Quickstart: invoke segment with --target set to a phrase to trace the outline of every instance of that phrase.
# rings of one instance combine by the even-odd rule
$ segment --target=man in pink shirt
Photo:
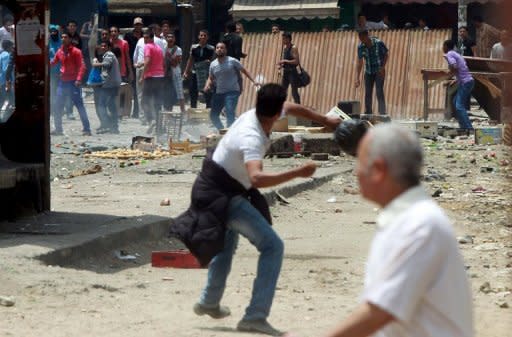
[[[129,53],[129,46],[128,42],[122,39],[119,39],[119,31],[118,27],[112,26],[110,29],[110,35],[112,46],[113,48],[118,47],[121,51],[121,56],[119,60],[119,64],[120,68],[121,76],[124,82],[129,82],[133,77],[131,59]]]
[[[66,32],[61,35],[62,42],[62,46],[57,52],[55,56],[51,61],[51,66],[55,66],[60,63],[60,77],[57,89],[56,104],[56,108],[54,116],[54,121],[55,129],[51,135],[63,135],[62,120],[62,114],[66,97],[70,96],[73,103],[77,108],[83,127],[83,135],[90,136],[91,134],[90,125],[83,101],[82,94],[80,86],[86,69],[81,50],[74,46],[69,35]]]
[[[143,73],[141,81],[144,81],[142,97],[142,106],[149,125],[150,125],[147,132],[150,134],[154,132],[156,126],[159,133],[160,129],[157,125],[160,110],[161,110],[163,102],[162,88],[164,83],[164,58],[161,48],[154,43],[154,33],[151,31],[146,31],[143,35],[145,45],[144,46],[144,54]]]

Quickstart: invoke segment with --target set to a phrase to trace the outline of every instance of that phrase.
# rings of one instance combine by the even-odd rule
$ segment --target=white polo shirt
[[[472,302],[470,289],[464,265],[450,222],[442,210],[427,194],[420,185],[408,190],[396,198],[382,210],[377,219],[378,229],[372,243],[366,269],[365,284],[362,300],[373,304],[393,315],[397,319],[373,336],[380,337],[473,337]]]
[[[255,108],[242,114],[229,129],[217,146],[213,155],[213,160],[227,171],[228,174],[239,182],[247,189],[251,188],[251,182],[245,165],[248,161],[259,160],[263,160],[266,153],[271,144],[270,140],[264,131],[257,117]]]

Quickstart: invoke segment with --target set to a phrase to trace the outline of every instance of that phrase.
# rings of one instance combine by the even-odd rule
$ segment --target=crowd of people
[[[176,104],[183,119],[187,118],[184,84],[188,84],[188,94],[191,108],[197,108],[200,98],[210,110],[212,124],[218,129],[228,127],[234,122],[237,103],[243,87],[242,73],[254,82],[254,78],[239,62],[248,55],[243,50],[243,24],[231,22],[226,25],[226,32],[219,40],[220,45],[211,45],[208,31],[202,29],[198,35],[197,42],[191,46],[186,63],[182,69],[183,50],[176,44],[177,40],[170,22],[164,19],[160,24],[152,23],[146,29],[142,18],[138,17],[133,20],[133,28],[123,35],[117,26],[99,30],[98,43],[91,47],[90,40],[96,40],[96,28],[93,23],[93,18],[79,29],[77,21],[71,20],[64,25],[49,25],[49,41],[51,104],[54,126],[53,135],[63,135],[62,118],[74,119],[73,106],[77,109],[83,128],[83,135],[92,135],[87,110],[84,105],[82,89],[85,84],[93,87],[95,108],[100,124],[95,133],[119,133],[119,116],[139,118],[149,134],[161,131],[161,111],[171,111]],[[356,87],[364,83],[365,95],[365,114],[373,114],[372,91],[376,90],[379,114],[387,115],[384,87],[389,53],[385,42],[370,34],[374,30],[396,28],[385,13],[379,22],[369,21],[363,12],[357,16],[357,29],[360,40],[357,50]],[[476,35],[471,37],[469,27],[460,27],[453,48],[459,55],[512,60],[512,39],[508,30],[500,30],[487,23],[478,15],[470,19]],[[14,20],[12,15],[5,15],[0,33],[0,110],[4,111],[14,104],[13,86]],[[278,24],[273,24],[270,31],[281,36],[283,47],[280,59],[277,63],[281,84],[286,88],[290,87],[293,101],[300,104],[299,81],[300,58],[299,49],[292,41],[292,33],[281,30]],[[472,129],[466,121],[468,94],[461,95],[460,91],[454,99],[457,117],[461,128]],[[415,26],[425,31],[429,30],[426,18],[420,18]],[[219,117],[223,111],[228,122],[224,126]],[[453,54],[449,59],[450,67],[455,67]],[[461,99],[467,100],[462,110]],[[360,75],[364,64],[363,82]],[[453,76],[460,70],[453,68]],[[455,63],[464,63],[464,58]]]
[[[62,116],[73,119],[73,104],[78,110],[83,127],[82,134],[87,136],[92,134],[86,109],[83,104],[82,86],[87,85],[93,88],[95,109],[101,125],[94,131],[98,134],[109,133],[119,133],[118,121],[121,114],[140,119],[142,125],[148,126],[147,134],[161,133],[162,129],[161,111],[171,111],[175,105],[179,106],[181,117],[186,120],[188,116],[185,108],[184,81],[189,83],[190,108],[197,108],[200,94],[207,108],[211,108],[211,120],[218,129],[224,128],[218,116],[225,110],[228,128],[234,121],[238,98],[242,90],[242,80],[240,74],[245,74],[251,81],[256,82],[239,61],[247,55],[242,50],[243,40],[241,36],[244,27],[239,23],[231,22],[226,25],[226,33],[215,47],[209,44],[209,32],[202,29],[198,35],[198,42],[192,45],[187,62],[182,73],[183,49],[176,44],[176,36],[169,22],[165,20],[160,24],[152,23],[146,29],[142,18],[138,17],[133,20],[133,28],[121,38],[120,29],[115,26],[105,29],[101,29],[97,45],[89,52],[89,40],[96,30],[91,21],[85,22],[79,34],[76,21],[70,21],[63,27],[56,25],[49,25],[49,53],[51,69],[51,110],[54,122],[54,129],[51,135],[62,135],[64,131],[62,127]],[[133,100],[133,104],[126,104],[127,100]],[[122,94],[128,96],[122,99]]]

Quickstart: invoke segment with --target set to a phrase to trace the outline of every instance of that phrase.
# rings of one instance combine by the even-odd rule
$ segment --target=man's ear
[[[373,163],[373,168],[371,173],[372,175],[372,179],[376,182],[381,182],[387,178],[388,174],[388,166],[384,159],[380,158],[377,158]]]

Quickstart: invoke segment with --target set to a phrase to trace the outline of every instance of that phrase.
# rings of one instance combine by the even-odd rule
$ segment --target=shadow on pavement
[[[47,265],[55,265],[67,268],[90,270],[99,273],[114,273],[125,269],[137,267],[151,262],[151,252],[157,250],[169,250],[183,247],[181,243],[167,238],[169,218],[159,216],[149,215],[130,217],[123,217],[101,214],[92,214],[57,212],[50,212],[45,214],[20,219],[15,222],[0,222],[0,249],[5,248],[25,246],[33,246],[44,247],[48,249],[46,253],[35,255],[27,247],[27,257],[34,257],[39,259]]]

